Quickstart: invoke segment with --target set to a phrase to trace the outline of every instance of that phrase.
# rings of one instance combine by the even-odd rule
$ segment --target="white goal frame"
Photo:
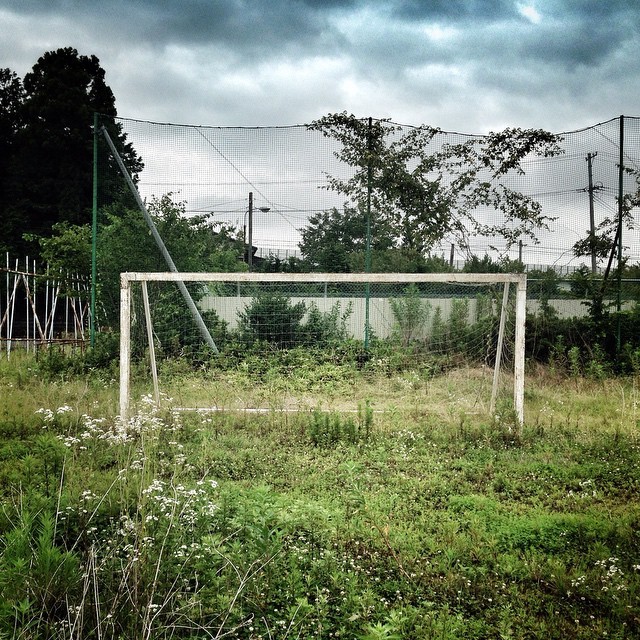
[[[523,274],[430,273],[421,274],[381,273],[310,273],[303,274],[235,272],[231,273],[210,273],[142,272],[126,272],[121,274],[120,318],[120,386],[119,393],[120,415],[123,420],[128,420],[130,396],[131,340],[131,287],[134,282],[141,282],[143,296],[155,393],[158,398],[158,386],[149,313],[149,305],[146,282],[184,282],[295,283],[349,283],[372,284],[376,283],[397,284],[438,283],[503,284],[504,288],[490,412],[494,413],[501,353],[504,336],[506,312],[510,285],[514,284],[516,288],[514,353],[514,377],[513,400],[515,413],[521,426],[524,421],[525,322],[526,318],[526,298],[527,276]]]

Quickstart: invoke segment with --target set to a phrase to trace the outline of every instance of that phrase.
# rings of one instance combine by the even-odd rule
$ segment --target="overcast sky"
[[[221,126],[256,126],[305,124],[327,113],[345,110],[359,116],[387,117],[404,124],[430,124],[451,132],[484,133],[509,126],[534,127],[560,132],[584,127],[620,115],[639,115],[640,77],[640,2],[633,0],[99,0],[0,0],[0,64],[23,76],[44,52],[67,46],[100,58],[120,116],[154,121]]]

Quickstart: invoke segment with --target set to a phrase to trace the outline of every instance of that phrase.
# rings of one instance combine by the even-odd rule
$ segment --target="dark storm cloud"
[[[297,42],[310,46],[325,31],[327,11],[337,7],[343,10],[350,3],[277,0],[266,2],[249,2],[241,0],[105,0],[97,4],[80,0],[52,0],[45,2],[30,0],[11,0],[0,3],[21,15],[66,16],[97,28],[108,29],[115,23],[124,41],[125,36],[157,46],[162,46],[168,43],[207,43],[214,39],[219,42],[225,42],[240,49],[246,47],[253,48],[261,43],[266,45],[276,43],[281,47]]]
[[[471,21],[475,23],[479,23],[495,20],[497,16],[502,19],[511,18],[517,18],[519,14],[510,0],[434,0],[427,2],[420,0],[408,0],[400,2],[392,3],[394,14],[402,19],[417,20],[427,20],[462,22]]]
[[[173,44],[206,45],[214,42],[228,47],[240,58],[257,55],[276,58],[302,51],[318,54],[350,53],[355,56],[364,49],[391,69],[415,65],[421,60],[434,61],[479,56],[502,59],[504,63],[521,64],[531,61],[556,62],[561,65],[595,64],[621,43],[637,34],[640,11],[628,0],[529,3],[538,8],[543,20],[540,25],[532,25],[519,9],[528,3],[509,0],[350,0],[272,0],[265,2],[241,0],[105,0],[97,4],[83,0],[10,0],[0,3],[19,14],[58,16],[81,21],[90,27],[131,43],[145,43],[154,49]],[[465,35],[455,38],[455,46],[443,44],[437,46],[414,33],[422,24],[465,29]],[[365,9],[373,17],[380,15],[380,23],[359,24],[352,33],[337,28],[340,19]]]
[[[519,123],[564,129],[586,123],[574,119],[593,112],[592,120],[601,120],[618,113],[635,111],[640,75],[634,63],[640,43],[640,3],[627,0],[191,0],[0,0],[0,18],[9,21],[0,41],[0,66],[8,66],[23,75],[45,51],[72,45],[81,53],[98,55],[117,98],[119,113],[133,117],[217,124],[288,124],[308,121],[325,112],[344,110],[479,132],[495,126]],[[465,123],[457,122],[466,111]]]

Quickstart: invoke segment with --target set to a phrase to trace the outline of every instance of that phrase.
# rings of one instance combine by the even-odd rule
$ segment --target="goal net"
[[[125,419],[143,397],[182,409],[244,411],[353,410],[363,403],[383,411],[401,400],[429,408],[430,397],[421,383],[458,370],[478,381],[465,400],[468,411],[494,413],[497,406],[507,406],[523,422],[524,336],[526,305],[526,274],[344,274],[326,273],[298,274],[240,273],[121,273],[120,412]],[[195,304],[187,305],[181,293],[187,288]],[[381,386],[374,381],[387,379],[388,385]]]

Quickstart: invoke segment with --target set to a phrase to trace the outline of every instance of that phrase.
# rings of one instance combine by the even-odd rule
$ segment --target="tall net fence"
[[[180,272],[222,272],[251,271],[300,273],[311,269],[302,250],[306,234],[329,211],[347,212],[348,194],[330,187],[365,175],[368,169],[359,162],[345,162],[341,141],[310,126],[256,128],[188,126],[118,119],[115,124],[145,165],[134,178],[141,202],[137,202],[102,138],[98,165],[97,326],[117,327],[119,319],[119,273],[170,271],[153,242],[140,210],[145,202]],[[468,220],[463,243],[455,228],[425,246],[436,271],[527,271],[527,354],[542,359],[569,359],[574,345],[585,351],[584,361],[597,359],[596,346],[620,361],[624,345],[629,349],[623,367],[640,369],[640,314],[636,312],[640,291],[640,239],[634,220],[637,206],[618,206],[638,202],[640,162],[640,118],[621,117],[577,131],[559,134],[560,153],[549,155],[526,154],[519,167],[490,178],[512,192],[537,202],[548,226],[536,230],[536,239],[512,243],[499,233],[474,235],[474,221],[487,228],[505,226],[505,211],[499,207],[477,206]],[[250,293],[235,291],[233,308],[204,307],[198,290],[191,295],[203,313],[214,312],[210,331],[217,331],[220,319],[231,332],[231,350],[244,316],[256,301]],[[486,137],[439,131],[429,138],[427,154],[436,154],[475,141],[482,146]],[[154,321],[157,340],[166,353],[200,341],[172,330],[177,338],[160,337],[161,326],[177,317],[179,307]],[[420,128],[376,121],[389,146]],[[370,268],[360,250],[361,263],[351,262],[350,272],[409,272],[401,261],[384,269]],[[437,352],[433,329],[424,329],[408,341]],[[352,233],[364,237],[365,218],[352,201]],[[374,337],[391,342],[399,336],[388,320],[386,327],[375,326]],[[348,339],[367,340],[349,324],[363,325],[355,311],[349,320]],[[432,293],[417,291],[421,303],[433,305]],[[456,172],[440,178],[439,187],[446,189]],[[288,347],[278,338],[268,334],[266,344]],[[282,292],[294,307],[299,291]],[[317,301],[316,311],[330,314],[333,308]],[[330,263],[322,272],[345,270]],[[123,217],[123,197],[132,213]],[[369,247],[377,241],[375,228],[370,235]]]
[[[281,260],[300,256],[301,233],[313,215],[344,206],[345,196],[327,188],[328,178],[349,179],[355,170],[337,159],[338,142],[304,126],[256,128],[189,126],[118,119],[123,131],[145,164],[137,185],[142,197],[148,200],[172,193],[172,199],[182,202],[187,216],[206,216],[209,221],[230,224],[247,243],[250,230],[257,263],[272,256]],[[635,176],[625,173],[621,185],[619,168],[621,157],[627,170],[640,170],[640,117],[617,118],[577,131],[561,133],[562,154],[555,157],[529,157],[522,162],[523,174],[512,172],[500,179],[506,185],[541,203],[543,215],[549,218],[548,229],[537,232],[538,243],[529,242],[509,248],[501,237],[470,237],[468,249],[457,246],[455,237],[446,237],[431,249],[433,254],[443,256],[455,266],[460,268],[470,253],[495,259],[519,260],[530,270],[552,267],[560,273],[570,273],[582,264],[591,267],[591,257],[574,255],[574,245],[587,237],[592,223],[595,229],[618,216],[618,193],[629,194],[637,190]],[[640,237],[637,229],[624,228],[622,240],[624,254],[629,264],[640,262]],[[430,142],[434,152],[446,145],[454,145],[481,137],[441,131]],[[499,212],[478,210],[478,215],[493,223]],[[390,135],[391,140],[412,130],[412,126],[405,126]],[[597,269],[605,270],[607,262],[606,257],[598,257]],[[249,194],[254,197],[250,213]]]

